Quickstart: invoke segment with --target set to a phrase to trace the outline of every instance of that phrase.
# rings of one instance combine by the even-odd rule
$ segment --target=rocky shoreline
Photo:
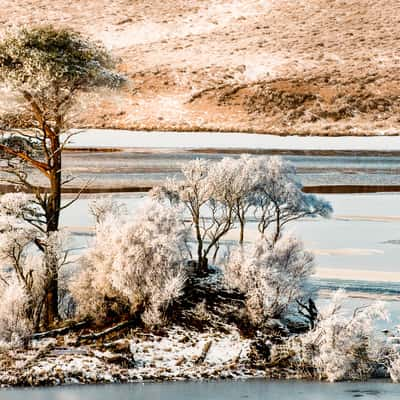
[[[109,342],[82,345],[75,347],[76,337],[65,336],[54,339],[44,339],[35,341],[26,349],[3,349],[0,354],[0,387],[52,386],[74,384],[129,383],[148,381],[154,382],[165,381],[200,380],[267,378],[281,378],[296,377],[296,371],[272,365],[277,362],[272,354],[268,368],[255,349],[255,340],[242,338],[237,330],[233,329],[229,334],[215,331],[201,333],[176,327],[161,335],[133,332],[124,338]]]

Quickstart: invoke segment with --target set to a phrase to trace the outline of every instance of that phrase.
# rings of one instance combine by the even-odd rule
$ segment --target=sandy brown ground
[[[129,78],[131,84],[121,93],[98,93],[75,120],[84,127],[108,127],[134,129],[173,129],[251,131],[275,133],[352,134],[394,134],[400,132],[400,2],[396,0],[110,0],[52,0],[0,0],[0,31],[14,24],[48,23],[71,27],[105,43],[120,60],[119,67]]]

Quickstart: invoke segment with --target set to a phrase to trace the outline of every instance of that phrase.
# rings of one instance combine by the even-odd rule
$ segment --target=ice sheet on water
[[[114,130],[99,130],[94,129],[82,131],[72,138],[69,147],[101,147],[124,148],[186,148],[190,149],[203,148],[215,148],[226,149],[230,148],[267,149],[323,150],[365,150],[388,151],[400,150],[400,136],[382,136],[360,137],[353,136],[337,137],[293,136],[281,136],[258,134],[207,132],[198,133],[188,132],[149,132]]]

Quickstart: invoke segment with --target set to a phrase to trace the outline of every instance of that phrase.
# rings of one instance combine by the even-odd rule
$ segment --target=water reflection
[[[136,384],[118,385],[75,386],[58,388],[24,389],[1,390],[0,395],[2,400],[24,400],[28,398],[32,400],[76,400],[80,399],[91,400],[127,399],[144,400],[195,400],[199,399],[218,400],[237,400],[242,399],[259,400],[264,399],[277,400],[288,400],[294,397],[298,400],[344,400],[357,398],[391,400],[397,400],[400,396],[400,385],[393,384],[383,381],[372,381],[363,383],[349,382],[331,384],[318,382],[294,381],[283,381],[252,380],[248,381],[185,382]]]
[[[70,174],[79,178],[70,185],[79,188],[85,181],[91,181],[93,187],[112,187],[116,189],[123,187],[150,186],[161,183],[168,177],[179,176],[180,165],[196,158],[207,159],[213,161],[219,160],[227,155],[219,153],[213,154],[193,153],[174,151],[167,153],[126,151],[128,152],[103,153],[93,152],[67,152],[64,156],[64,162],[65,174]],[[377,157],[367,156],[356,157],[344,156],[282,156],[292,162],[296,168],[301,182],[306,186],[333,185],[400,185],[400,156],[381,156]],[[45,181],[40,174],[35,174],[34,179],[37,184],[45,184]],[[239,157],[239,155],[231,155],[231,157]]]

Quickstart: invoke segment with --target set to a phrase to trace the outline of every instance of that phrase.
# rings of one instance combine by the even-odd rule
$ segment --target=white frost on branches
[[[315,369],[320,379],[326,379],[331,382],[343,380],[359,380],[369,378],[374,368],[374,363],[380,360],[382,351],[385,347],[384,341],[374,329],[374,322],[379,319],[388,320],[388,314],[383,302],[376,302],[371,305],[355,310],[350,318],[344,316],[342,310],[343,302],[346,297],[344,290],[339,290],[335,294],[328,307],[322,311],[315,328],[307,333],[296,338],[294,348],[300,359],[305,365],[309,365]],[[398,364],[394,364],[393,371]]]
[[[260,157],[242,156],[238,159],[225,158],[218,162],[211,163],[207,161],[198,159],[188,162],[182,166],[183,181],[168,180],[164,185],[153,190],[152,196],[160,200],[167,199],[173,204],[181,204],[189,213],[197,247],[197,258],[200,270],[207,268],[208,257],[212,254],[214,263],[220,246],[221,239],[238,223],[240,232],[239,243],[243,244],[245,226],[248,218],[248,214],[252,211],[257,221],[259,230],[262,235],[271,237],[273,242],[277,241],[282,234],[284,226],[290,222],[304,217],[319,216],[328,217],[332,211],[330,204],[322,199],[313,195],[304,193],[301,185],[295,178],[295,171],[291,164],[278,157]]]
[[[388,370],[390,377],[394,383],[400,383],[400,354],[397,354],[391,361]]]
[[[61,267],[65,264],[68,252],[64,250],[65,233],[61,231],[50,233],[44,232],[38,224],[37,211],[29,196],[19,193],[10,193],[0,197],[0,307],[1,311],[0,336],[9,340],[15,340],[9,333],[9,328],[13,323],[16,327],[16,334],[27,330],[18,328],[22,326],[38,329],[45,299],[45,294],[52,277],[58,274]],[[18,293],[18,297],[13,298],[13,292]],[[14,310],[7,317],[8,310]],[[53,265],[50,270],[48,265]]]
[[[6,283],[1,281],[0,285],[0,347],[17,346],[21,345],[21,342],[33,332],[33,325],[27,316],[29,312],[28,307],[31,299],[29,297],[26,291],[17,279],[13,279]]]
[[[237,288],[245,294],[247,310],[252,321],[259,324],[269,318],[274,318],[282,316],[292,302],[302,295],[303,286],[313,272],[314,265],[312,254],[304,250],[302,243],[293,236],[284,236],[278,240],[274,246],[264,238],[260,238],[255,244],[248,249],[239,247],[231,254],[225,268],[225,280],[230,287]]]
[[[326,201],[312,194],[307,194],[303,192],[301,183],[296,179],[294,167],[288,162],[279,157],[272,157],[268,158],[264,157],[259,159],[256,171],[255,185],[252,190],[250,203],[255,209],[255,216],[258,221],[258,229],[261,234],[267,234],[268,230],[272,227],[273,236],[273,240],[277,241],[281,235],[285,225],[300,218],[318,216],[329,217],[332,211],[331,205]]]
[[[96,198],[90,202],[89,207],[89,211],[94,217],[97,224],[104,222],[110,215],[118,219],[123,217],[123,216],[127,215],[127,210],[125,204],[115,201],[112,197],[108,197],[104,196],[105,197],[100,197]]]
[[[158,203],[151,202],[138,212],[138,217],[134,220],[123,223],[114,216],[110,216],[98,225],[96,231],[96,239],[94,245],[82,259],[82,271],[73,282],[71,289],[77,303],[79,314],[91,316],[98,319],[103,319],[109,317],[113,307],[117,306],[128,309],[131,315],[141,315],[143,321],[149,325],[157,325],[162,324],[167,310],[171,303],[182,295],[186,280],[183,268],[186,248],[187,233],[179,216],[173,208],[165,207]]]
[[[189,214],[191,218],[191,223],[197,245],[197,254],[199,269],[203,271],[207,271],[208,259],[212,250],[214,250],[213,257],[215,260],[219,247],[220,239],[233,228],[234,222],[234,215],[232,199],[232,195],[233,185],[232,176],[222,175],[217,171],[218,164],[210,164],[208,161],[197,159],[182,165],[182,173],[184,177],[183,181],[178,181],[174,179],[167,181],[164,186],[156,188],[152,191],[152,196],[161,201],[165,199],[169,201],[173,206],[182,205]]]

